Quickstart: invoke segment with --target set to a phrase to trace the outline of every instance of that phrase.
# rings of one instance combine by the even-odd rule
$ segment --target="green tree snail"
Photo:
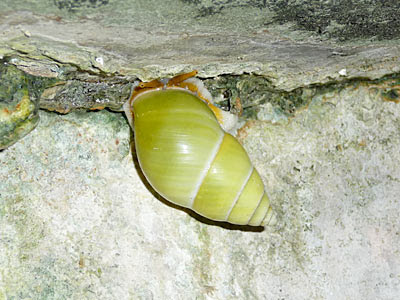
[[[136,150],[139,163],[145,177],[157,193],[174,204],[189,208],[209,219],[241,225],[263,226],[276,224],[275,214],[272,210],[260,176],[253,166],[245,150],[235,138],[224,130],[231,122],[233,115],[214,106],[211,101],[211,96],[199,79],[191,78],[198,73],[194,71],[168,80],[155,80],[136,86],[129,100],[124,104],[124,109],[133,131]]]

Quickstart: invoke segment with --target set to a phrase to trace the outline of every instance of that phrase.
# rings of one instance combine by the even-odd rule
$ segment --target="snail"
[[[276,221],[275,214],[271,208],[262,180],[250,160],[248,155],[242,146],[227,130],[236,117],[228,112],[222,110],[213,105],[211,96],[200,80],[194,77],[198,71],[194,71],[171,78],[139,83],[133,90],[130,98],[124,105],[124,110],[134,133],[134,140],[139,164],[147,180],[158,194],[174,204],[188,208],[209,219],[228,222],[233,224],[258,226],[273,225]]]

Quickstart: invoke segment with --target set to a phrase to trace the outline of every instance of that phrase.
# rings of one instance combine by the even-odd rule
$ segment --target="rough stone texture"
[[[283,92],[297,91],[304,87],[329,83],[346,82],[357,79],[372,80],[400,72],[400,55],[398,20],[400,4],[387,0],[384,5],[379,1],[363,0],[356,3],[342,1],[324,1],[323,5],[315,1],[269,1],[235,0],[211,1],[165,0],[161,8],[159,1],[57,0],[21,1],[5,0],[0,3],[0,61],[13,65],[37,78],[53,78],[57,83],[48,87],[41,99],[41,108],[64,113],[76,108],[93,109],[110,108],[117,111],[129,93],[130,83],[136,79],[149,80],[198,69],[200,77],[207,78],[228,74],[245,76],[250,73],[255,86],[259,83],[257,75],[268,84],[268,89],[274,91],[274,97]],[[290,99],[287,104],[281,103],[280,107],[292,107]],[[256,99],[263,98],[257,94]]]
[[[350,1],[344,0],[312,1],[302,1],[276,0],[274,1],[268,1],[268,7],[271,7],[276,13],[275,19],[282,23],[293,22],[299,27],[318,34],[322,39],[337,38],[340,40],[353,40],[357,38],[361,38],[375,40],[385,39],[392,40],[400,37],[400,3],[395,0],[382,1],[366,0]]]
[[[400,291],[400,226],[398,221],[400,186],[400,109],[399,103],[400,87],[399,5],[396,1],[342,1],[165,0],[161,6],[159,1],[92,0],[2,0],[0,4],[0,60],[32,75],[40,82],[46,77],[54,81],[45,92],[43,107],[68,111],[60,100],[71,98],[76,107],[97,108],[96,99],[111,97],[108,89],[114,89],[118,102],[126,93],[125,85],[137,79],[147,80],[197,69],[216,93],[250,98],[242,100],[245,106],[258,105],[246,116],[259,119],[239,123],[238,136],[248,151],[267,187],[272,204],[280,217],[279,226],[262,231],[210,222],[157,199],[143,182],[129,150],[130,133],[126,120],[121,114],[104,111],[94,113],[76,112],[66,115],[40,111],[41,121],[33,132],[0,154],[0,299],[377,299],[397,299]],[[72,87],[77,97],[63,97],[62,85]]]
[[[107,108],[114,110],[121,111],[123,105],[129,97],[132,89],[132,84],[117,82],[109,82],[105,81],[101,82],[90,82],[78,80],[68,80],[70,81],[60,82],[47,88],[42,94],[40,98],[40,108],[61,113],[67,113],[73,110],[79,109],[96,110]]]
[[[41,123],[30,135],[0,154],[0,249],[0,299],[195,299],[396,299],[400,292],[400,229],[398,220],[400,185],[400,106],[392,101],[384,101],[385,86],[351,85],[341,90],[315,96],[310,105],[285,124],[274,125],[264,121],[249,121],[238,133],[266,184],[274,208],[280,215],[279,227],[254,232],[203,222],[156,199],[141,181],[129,150],[130,133],[126,120],[122,115],[105,111],[93,113],[72,113],[64,116],[41,111]],[[259,113],[261,117],[270,113],[267,104]]]
[[[0,150],[4,149],[16,142],[35,128],[39,120],[38,112],[40,95],[43,90],[43,83],[48,80],[38,79],[19,70],[15,67],[4,63],[0,65]]]
[[[30,132],[37,124],[39,120],[38,113],[38,101],[32,101],[29,96],[28,90],[26,88],[18,87],[18,90],[11,93],[5,93],[5,99],[0,91],[0,150],[4,149],[8,147]],[[0,83],[6,83],[0,87],[3,88],[3,86],[10,83],[5,80],[0,71]]]
[[[0,58],[12,58],[11,62],[33,74],[44,76],[60,76],[65,65],[74,66],[79,70],[106,76],[121,76],[148,80],[198,68],[202,77],[212,77],[222,74],[236,74],[251,73],[265,76],[279,89],[289,90],[315,83],[323,83],[361,77],[372,79],[400,71],[400,48],[396,40],[390,41],[370,40],[383,32],[377,24],[389,24],[395,28],[394,23],[384,17],[388,14],[387,7],[393,8],[391,16],[397,20],[399,4],[393,3],[385,8],[377,1],[363,0],[360,7],[369,7],[374,17],[365,22],[375,22],[375,31],[369,30],[362,40],[353,39],[341,44],[336,43],[337,39],[320,33],[316,28],[346,28],[352,24],[353,31],[344,31],[343,36],[347,39],[353,32],[365,32],[363,22],[356,24],[350,22],[354,15],[354,11],[341,10],[342,14],[337,13],[343,1],[328,1],[318,10],[313,1],[305,1],[298,4],[268,1],[262,6],[256,1],[189,1],[165,0],[161,8],[158,0],[142,1],[90,1],[96,4],[91,7],[88,1],[33,1],[28,4],[24,1],[0,2],[0,30],[4,32],[0,37]],[[287,14],[292,21],[298,15],[297,25],[280,24]],[[386,31],[384,37],[391,34],[391,38],[398,37],[398,28],[394,32]],[[309,17],[313,10],[317,10],[318,22]],[[367,13],[358,19],[363,20],[369,17]],[[333,16],[323,18],[331,11]],[[338,73],[345,68],[347,73]],[[300,14],[302,8],[306,13]]]

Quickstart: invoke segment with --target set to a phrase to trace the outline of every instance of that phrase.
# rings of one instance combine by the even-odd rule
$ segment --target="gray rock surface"
[[[254,1],[221,1],[217,2],[165,0],[160,8],[160,1],[91,1],[94,5],[89,5],[89,1],[63,0],[50,2],[43,0],[30,3],[29,8],[25,1],[1,2],[0,28],[4,33],[0,37],[0,57],[13,58],[12,62],[30,73],[43,76],[60,76],[66,64],[94,74],[120,76],[147,80],[172,75],[197,68],[201,77],[212,77],[223,74],[236,74],[251,73],[267,77],[277,89],[291,90],[303,86],[361,77],[374,79],[392,73],[400,72],[400,47],[396,41],[382,41],[378,38],[382,32],[382,21],[392,25],[399,21],[390,22],[391,18],[398,19],[399,4],[395,3],[382,7],[377,0],[372,11],[373,3],[366,0],[349,10],[340,9],[344,1],[326,1],[325,6],[315,7],[314,1],[304,1],[296,5],[278,1],[266,1],[258,3]],[[363,8],[359,23],[350,22],[358,8]],[[398,38],[398,28],[386,32],[383,37]],[[289,26],[297,14],[297,25]],[[339,37],[345,37],[346,42],[338,44]],[[373,18],[364,10],[369,7]],[[365,27],[377,29],[366,32]],[[346,75],[338,73],[346,68]],[[387,19],[388,10],[393,13]],[[333,28],[342,28],[343,34],[339,31]],[[316,10],[314,19],[310,16]],[[353,33],[357,39],[350,39]],[[354,30],[345,30],[350,27]]]
[[[33,130],[37,124],[39,120],[38,112],[39,108],[39,99],[43,90],[43,83],[48,80],[31,76],[19,70],[15,67],[6,63],[0,63],[0,150],[4,149],[16,142],[21,138]]]
[[[400,111],[398,103],[385,101],[380,87],[361,85],[314,97],[310,105],[285,124],[274,125],[267,121],[250,121],[237,133],[265,182],[274,208],[281,218],[278,227],[255,232],[206,223],[156,199],[143,183],[135,167],[133,156],[129,151],[130,131],[123,115],[105,111],[62,115],[40,111],[41,121],[38,127],[21,141],[0,154],[0,187],[1,195],[0,218],[0,275],[0,299],[170,299],[396,299],[400,289],[400,229],[398,220],[400,185],[400,129]],[[259,111],[260,119],[270,114],[268,103]]]
[[[331,1],[175,0],[157,1],[83,0],[0,1],[0,61],[30,74],[37,91],[47,87],[41,95],[41,108],[66,113],[75,109],[99,109],[105,106],[117,111],[135,79],[147,80],[197,69],[214,95],[225,103],[229,97],[235,111],[245,110],[236,131],[265,183],[273,206],[279,217],[278,226],[262,230],[214,223],[168,204],[153,193],[145,183],[136,163],[134,149],[130,149],[131,134],[126,120],[122,114],[105,110],[98,112],[75,111],[66,115],[40,110],[39,127],[0,154],[0,299],[354,299],[397,299],[400,291],[400,225],[398,220],[400,187],[400,87],[399,4],[395,1]]]

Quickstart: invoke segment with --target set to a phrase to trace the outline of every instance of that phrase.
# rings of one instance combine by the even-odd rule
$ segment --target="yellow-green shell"
[[[263,184],[259,175],[252,165],[246,152],[237,140],[229,134],[222,130],[214,114],[207,104],[198,97],[191,93],[180,89],[168,89],[146,92],[141,94],[134,99],[132,106],[134,118],[134,129],[135,143],[138,159],[143,172],[149,182],[158,193],[168,200],[178,205],[190,208],[209,219],[243,225],[247,224],[257,226],[267,223],[272,214],[268,198],[264,190]]]

